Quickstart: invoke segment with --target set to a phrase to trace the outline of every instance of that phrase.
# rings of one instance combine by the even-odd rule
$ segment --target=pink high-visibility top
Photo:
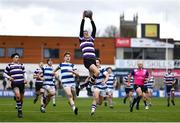
[[[144,84],[145,79],[148,78],[149,74],[147,70],[145,69],[134,69],[131,73],[131,74],[134,78],[134,84],[138,85],[143,86]]]

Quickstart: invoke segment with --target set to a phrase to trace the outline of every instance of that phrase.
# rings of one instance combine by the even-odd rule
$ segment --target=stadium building
[[[33,74],[34,70],[38,67],[38,63],[42,60],[45,64],[48,58],[52,58],[54,65],[54,67],[57,67],[59,63],[63,61],[63,54],[67,51],[71,52],[72,59],[71,59],[74,64],[76,64],[81,76],[83,76],[81,81],[83,81],[85,76],[88,76],[89,73],[83,64],[82,55],[81,51],[79,47],[79,38],[77,37],[50,37],[30,36],[0,36],[0,69],[1,73],[2,73],[7,64],[12,61],[10,57],[13,53],[18,52],[21,56],[21,61],[25,66],[29,81],[33,80]],[[115,40],[111,38],[96,38],[95,45],[97,58],[98,57],[104,60],[101,62],[106,66],[110,66],[114,68],[115,51],[116,53],[115,46]],[[0,88],[2,89],[2,81],[0,84]],[[2,80],[2,74],[1,75],[1,82]]]
[[[176,90],[180,85],[180,81],[179,83],[180,75],[180,59],[178,55],[179,51],[179,43],[175,41],[168,41],[168,42],[161,40],[145,38],[96,38],[95,45],[96,51],[96,55],[102,59],[102,63],[103,67],[111,66],[116,74],[120,85],[121,85],[122,81],[122,77],[128,74],[128,72],[137,67],[137,63],[139,60],[143,60],[145,69],[146,67],[150,72],[150,74],[154,76],[156,80],[156,89],[164,89],[163,81],[163,77],[167,69],[171,68],[175,74],[177,81]],[[5,67],[11,60],[10,58],[11,54],[16,52],[21,55],[21,62],[25,65],[28,76],[29,81],[34,81],[32,77],[34,71],[38,65],[39,62],[42,61],[45,63],[48,58],[52,58],[55,67],[61,62],[63,61],[63,53],[66,51],[71,51],[72,61],[77,67],[79,71],[81,76],[82,76],[80,81],[84,81],[85,76],[87,76],[88,72],[86,68],[81,64],[83,63],[82,58],[82,54],[79,48],[79,42],[78,37],[54,37],[32,36],[0,36],[0,68],[1,74]],[[1,78],[0,89],[4,88],[2,82],[3,84],[2,73]]]

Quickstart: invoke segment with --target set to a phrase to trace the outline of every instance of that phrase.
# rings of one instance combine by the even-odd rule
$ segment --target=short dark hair
[[[68,51],[67,50],[64,54],[64,58],[66,55],[70,55],[72,54]]]
[[[111,67],[107,67],[106,70],[112,69],[111,70],[113,69]]]
[[[96,58],[96,60],[98,60],[101,64],[101,59],[100,58]]]
[[[47,63],[53,59],[49,58],[47,59]]]
[[[88,30],[86,29],[82,32],[88,32]]]
[[[168,69],[168,71],[172,72],[172,69]]]
[[[11,56],[11,58],[15,58],[13,57],[18,56],[20,57],[21,56],[17,53],[13,53]]]

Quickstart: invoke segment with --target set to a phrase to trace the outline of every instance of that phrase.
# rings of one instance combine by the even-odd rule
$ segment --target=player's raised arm
[[[94,39],[95,38],[96,32],[96,26],[93,20],[92,15],[88,18],[90,18],[92,27],[92,31],[91,35]]]
[[[78,36],[83,37],[84,27],[85,19],[85,15],[83,11],[83,16],[80,27],[80,35]]]

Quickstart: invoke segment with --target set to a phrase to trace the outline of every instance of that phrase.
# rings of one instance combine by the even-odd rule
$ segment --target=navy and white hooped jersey
[[[8,76],[13,78],[14,80],[11,82],[14,84],[20,84],[24,83],[25,77],[24,79],[25,68],[23,64],[17,63],[12,63],[8,64],[4,71],[4,72],[7,76],[6,77]]]
[[[172,86],[172,84],[175,79],[175,77],[173,73],[168,74],[170,73],[166,73],[164,77],[165,84],[168,86]]]
[[[113,85],[116,80],[116,78],[114,74],[112,74],[114,73],[110,74],[107,82],[106,81],[107,87],[107,88],[112,89],[114,88]]]
[[[34,75],[40,75],[38,76],[43,77],[43,72],[42,68],[38,68],[34,71]],[[36,78],[36,83],[43,83],[43,80],[42,80],[38,78]]]
[[[70,63],[61,63],[60,62],[59,67],[61,70],[60,72],[61,76],[61,83],[64,84],[71,84],[75,83],[75,78],[72,72],[70,71],[74,71],[77,70],[77,69],[74,64]]]
[[[83,37],[79,37],[80,41],[80,49],[81,49],[83,54],[83,58],[94,58],[92,59],[96,58],[94,44],[94,38],[91,36],[90,38],[86,39]]]
[[[123,76],[123,81],[125,84],[125,88],[129,88],[132,89],[134,85],[134,81],[133,77],[131,77],[130,82],[130,86],[127,86],[126,83],[128,83],[128,77],[126,75],[124,78]]]
[[[154,77],[150,77],[148,80],[148,82],[146,84],[147,88],[149,88],[153,89],[154,79]]]
[[[48,65],[44,67],[43,68],[43,72],[44,80],[43,85],[55,86],[54,85],[54,78],[53,67]]]
[[[99,68],[100,73],[98,77],[96,78],[96,82],[95,87],[100,88],[98,89],[103,89],[103,90],[107,89],[107,84],[102,84],[102,83],[105,78],[105,74],[106,76],[107,72],[105,68]]]
[[[85,19],[82,19],[80,27],[80,33],[79,37],[80,45],[80,49],[81,49],[83,54],[83,58],[86,59],[90,58],[94,59],[96,58],[94,44],[95,36],[96,32],[96,28],[95,24],[93,20],[91,20],[92,30],[91,36],[87,39],[84,37],[84,29]]]

